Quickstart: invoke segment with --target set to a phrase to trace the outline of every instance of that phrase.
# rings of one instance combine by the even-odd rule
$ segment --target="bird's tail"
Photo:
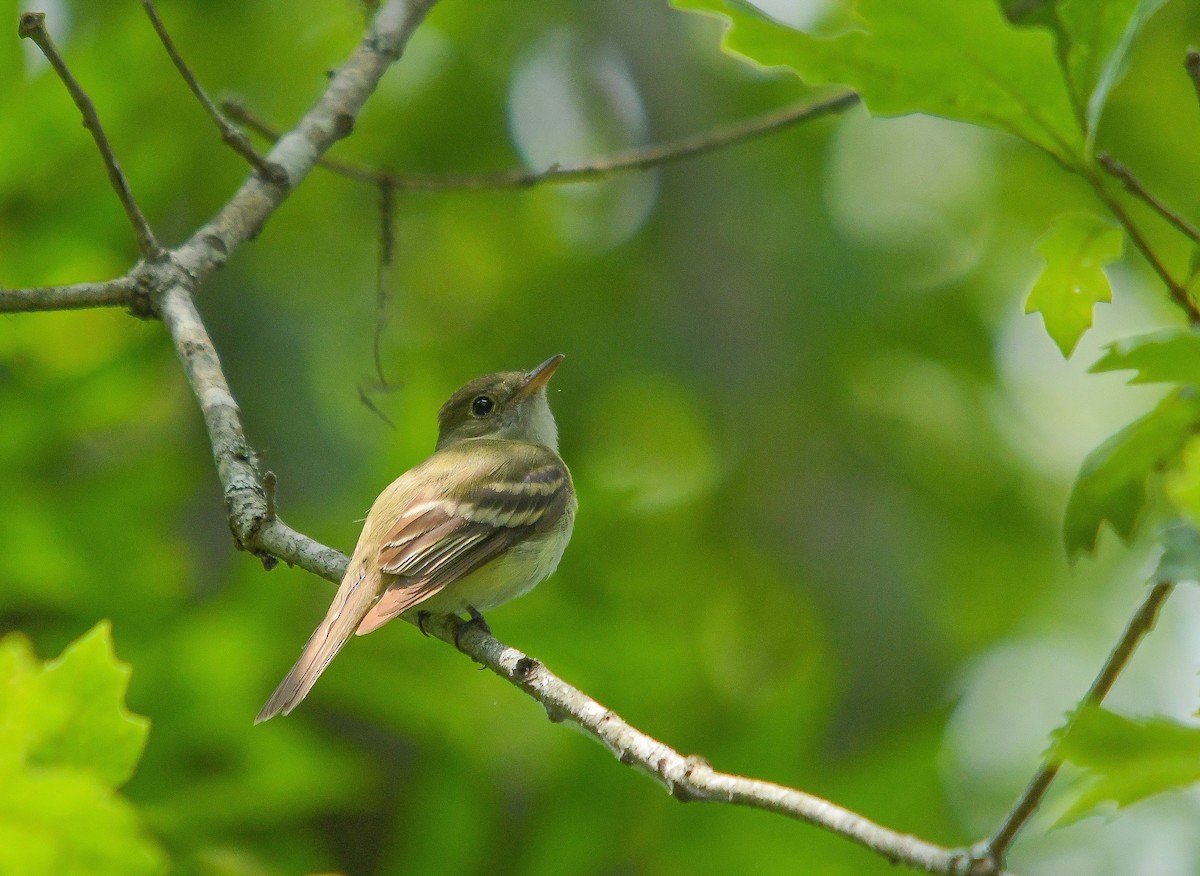
[[[300,657],[257,715],[255,725],[280,714],[288,714],[303,700],[330,662],[354,632],[362,618],[378,597],[378,589],[366,571],[352,569],[343,580],[326,616],[307,642]]]

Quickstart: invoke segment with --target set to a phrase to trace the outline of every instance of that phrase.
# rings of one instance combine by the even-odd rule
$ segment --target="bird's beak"
[[[545,386],[557,368],[564,358],[564,354],[556,354],[529,372],[525,377],[525,381],[515,394],[512,401],[519,402],[531,396]]]

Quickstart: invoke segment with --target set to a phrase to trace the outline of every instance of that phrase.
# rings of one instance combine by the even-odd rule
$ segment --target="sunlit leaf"
[[[1132,370],[1138,373],[1128,381],[1134,383],[1175,382],[1200,386],[1200,334],[1184,328],[1175,328],[1119,340],[1108,345],[1105,353],[1089,370],[1094,373]]]
[[[1048,151],[1069,166],[1083,164],[1083,138],[1051,36],[1042,29],[1019,29],[1006,20],[994,0],[928,0],[918,3],[899,3],[894,0],[862,0],[858,5],[861,26],[832,38],[813,36],[771,20],[748,5],[731,0],[671,0],[676,8],[713,15],[730,24],[722,46],[763,66],[788,66],[810,85],[841,84],[856,88],[873,114],[898,115],[921,112],[1010,132]]]
[[[146,835],[137,810],[113,789],[130,777],[145,744],[149,721],[129,713],[123,703],[130,668],[114,658],[109,626],[105,621],[68,647],[60,657],[43,664],[37,660],[28,641],[15,633],[0,642],[0,782],[0,873],[43,874],[85,873],[103,876],[154,874],[165,870],[165,860],[156,843]]]
[[[1120,229],[1104,220],[1087,213],[1071,213],[1057,217],[1050,231],[1039,241],[1037,248],[1047,263],[1029,295],[1025,309],[1026,313],[1041,312],[1048,333],[1066,357],[1070,356],[1083,333],[1092,326],[1092,313],[1095,303],[1111,301],[1111,288],[1102,266],[1120,257],[1123,239]]]
[[[1064,540],[1068,555],[1073,558],[1080,552],[1094,550],[1100,527],[1106,519],[1117,534],[1126,541],[1132,538],[1147,498],[1147,480],[1151,475],[1176,459],[1188,438],[1200,429],[1200,401],[1190,392],[1179,391],[1165,398],[1155,410],[1113,435],[1087,456],[1069,498],[1064,521]]]
[[[165,872],[165,860],[156,843],[145,835],[138,812],[128,801],[104,785],[94,774],[65,767],[48,767],[27,770],[0,780],[0,873],[28,876],[60,876],[64,874],[86,874],[90,876],[151,876]]]
[[[1190,785],[1200,780],[1200,727],[1189,726],[1164,718],[1129,719],[1097,706],[1090,706],[1081,711],[1070,730],[1058,744],[1058,755],[1086,770],[1086,777],[1073,788],[1071,800],[1058,824],[1068,823],[1101,810],[1106,804],[1124,807],[1156,794]]]
[[[41,692],[35,705],[43,710],[38,742],[30,751],[31,764],[50,763],[76,766],[94,770],[113,788],[128,780],[141,756],[149,730],[149,719],[131,713],[125,708],[124,701],[131,668],[115,658],[109,624],[102,622],[69,646],[60,657],[47,662],[41,681]]]

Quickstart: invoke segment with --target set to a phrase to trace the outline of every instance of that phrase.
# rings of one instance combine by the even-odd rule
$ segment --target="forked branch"
[[[287,180],[286,170],[266,161],[253,147],[247,135],[228,121],[209,97],[179,52],[158,13],[153,0],[142,0],[143,7],[166,52],[179,73],[218,129],[224,142],[244,158],[264,179],[277,184],[285,184]]]

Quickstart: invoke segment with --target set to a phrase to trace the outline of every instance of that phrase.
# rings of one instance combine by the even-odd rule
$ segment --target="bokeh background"
[[[1104,341],[1178,320],[1150,272],[1135,256],[1111,268],[1117,298],[1068,362],[1022,305],[1041,263],[1033,245],[1061,211],[1100,208],[1048,158],[1011,139],[932,118],[872,119],[859,109],[688,162],[593,184],[516,191],[400,193],[381,356],[389,391],[375,385],[377,192],[317,170],[199,297],[254,444],[277,477],[280,515],[315,538],[348,551],[377,490],[433,448],[436,406],[465,379],[567,353],[551,394],[582,505],[574,539],[555,578],[489,617],[495,631],[654,736],[726,769],[805,788],[896,828],[950,845],[989,832],[1032,773],[1052,729],[1083,692],[1141,593],[1151,554],[1104,537],[1099,557],[1068,568],[1058,534],[1067,491],[1086,451],[1152,404],[1158,391],[1085,371]],[[717,806],[681,805],[582,735],[550,723],[531,700],[403,623],[351,643],[296,714],[255,728],[250,722],[323,613],[333,590],[325,581],[233,551],[200,417],[161,326],[110,311],[0,317],[0,633],[20,629],[49,657],[102,618],[111,618],[118,655],[133,665],[129,706],[153,721],[144,761],[125,790],[181,874],[454,874],[894,873],[887,863],[840,839],[774,816]],[[650,2],[476,3],[440,2],[336,154],[359,163],[425,173],[461,173],[579,161],[704,130],[806,98],[808,91],[790,74],[756,70],[717,52],[718,25]],[[136,250],[88,135],[47,64],[11,33],[0,42],[0,284],[13,287],[109,278],[128,270]],[[226,200],[246,173],[185,90],[136,3],[55,3],[44,4],[52,33],[95,102],[145,211],[167,244],[182,241]],[[284,128],[305,110],[361,34],[364,12],[350,1],[273,4],[171,0],[159,10],[203,84]],[[1148,24],[1106,114],[1101,141],[1182,212],[1200,216],[1200,112],[1181,64],[1186,45],[1200,42],[1200,6],[1173,0]],[[1052,831],[1057,794],[1013,851],[1017,872],[1187,874],[1200,867],[1197,796],[1184,792],[1140,804],[1109,823],[1095,817]],[[1113,695],[1119,710],[1186,717],[1197,708],[1197,595],[1183,589]],[[1156,225],[1147,228],[1172,259],[1187,257]],[[364,387],[394,429],[359,401]]]

